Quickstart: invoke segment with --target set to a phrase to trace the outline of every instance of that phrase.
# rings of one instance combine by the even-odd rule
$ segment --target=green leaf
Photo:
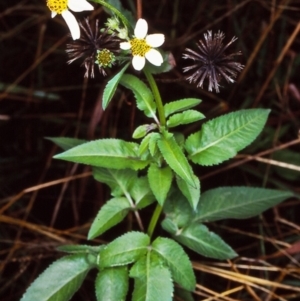
[[[135,282],[133,294],[132,301],[144,300],[151,301],[171,301],[173,292],[173,285],[170,271],[163,263],[161,259],[150,252],[148,252],[147,255],[138,260],[133,266],[130,271],[130,277],[135,278]]]
[[[196,106],[202,102],[202,100],[195,98],[187,98],[183,99],[171,102],[164,105],[165,116],[167,117],[172,114],[178,112],[184,111],[191,108]]]
[[[177,241],[198,253],[204,256],[221,260],[230,259],[237,256],[234,250],[227,244],[216,234],[208,230],[208,229],[205,225],[193,223],[188,226],[181,231],[178,231],[178,234],[173,236]]]
[[[150,154],[154,157],[157,151],[157,142],[160,138],[162,136],[158,133],[150,133],[149,148]]]
[[[154,157],[158,149],[157,148],[157,140],[159,140],[161,135],[160,134],[156,132],[151,132],[153,133],[150,133],[146,136],[145,136],[140,145],[139,152],[140,156],[142,156],[142,158],[149,158],[149,155],[150,153],[152,158],[153,156]]]
[[[175,287],[175,291],[174,295],[177,296],[173,299],[175,300],[184,301],[195,301],[195,299],[193,297],[192,293],[183,289],[179,287]]]
[[[117,88],[118,85],[124,73],[128,67],[130,63],[128,63],[110,80],[109,80],[104,90],[103,95],[102,106],[104,110],[106,109],[109,103],[113,97]]]
[[[113,268],[108,268],[103,270],[98,273],[95,283],[97,301],[108,301],[125,300],[128,290],[128,272],[127,267],[115,267]]]
[[[126,195],[130,189],[137,179],[137,172],[133,170],[127,169],[122,169],[122,170],[102,168],[94,167],[93,170],[93,175],[96,180],[109,186],[111,190],[111,194],[116,197]]]
[[[150,242],[149,236],[143,233],[139,232],[130,232],[121,236],[113,241],[107,245],[105,249],[100,252],[100,257],[101,259],[100,264],[101,268],[121,265],[125,265],[134,262],[142,256],[147,252],[147,248]]]
[[[141,177],[136,180],[131,188],[130,192],[129,192],[131,196],[134,200],[135,201],[136,209],[141,209],[149,205],[155,201],[155,198],[151,190],[149,184],[148,179],[145,175],[144,177]]]
[[[192,169],[187,160],[184,154],[181,149],[176,142],[173,136],[169,138],[162,136],[161,135],[161,139],[157,141],[157,144],[162,154],[162,155],[168,164],[174,171],[176,173],[185,181],[190,185],[196,187],[196,183],[194,181],[194,175]]]
[[[201,113],[195,110],[186,110],[184,112],[172,115],[167,121],[167,125],[169,128],[178,126],[180,125],[192,123],[200,120],[206,117]]]
[[[57,250],[68,253],[83,253],[88,254],[90,253],[95,254],[99,254],[97,253],[101,252],[99,251],[105,247],[103,245],[99,246],[81,245],[64,245],[57,247]]]
[[[143,138],[143,139],[140,144],[139,150],[139,154],[142,158],[147,157],[147,156],[149,152],[149,142],[151,138],[151,135],[156,134],[158,133],[151,133],[149,134]]]
[[[176,180],[178,187],[184,196],[186,197],[190,204],[194,211],[195,210],[200,199],[200,183],[199,178],[193,175],[194,182],[196,185],[197,186],[192,186],[188,184],[180,178],[178,177],[177,176]]]
[[[135,76],[128,74],[124,74],[120,82],[120,84],[129,89],[134,93],[137,102],[137,106],[140,110],[144,112],[147,117],[152,117],[158,124],[158,120],[155,113],[156,111],[156,105],[154,101],[153,95],[150,89],[140,80]]]
[[[86,140],[78,139],[74,138],[60,137],[47,137],[46,139],[51,141],[53,142],[64,150],[67,150],[79,145],[80,145],[87,142]]]
[[[152,243],[152,248],[153,252],[157,253],[169,267],[173,278],[175,282],[176,282],[186,290],[193,291],[195,287],[196,283],[195,276],[192,267],[191,262],[181,246],[173,240],[166,238],[159,237]]]
[[[185,147],[189,155],[188,157],[195,163],[206,166],[218,164],[235,156],[237,152],[244,148],[248,145],[256,138],[263,128],[266,122],[270,110],[260,109],[250,109],[246,110],[241,110],[218,117],[203,124],[201,130],[189,136],[185,143]]]
[[[161,225],[164,230],[172,234],[176,234],[180,230],[174,221],[169,218],[166,218],[162,221]]]
[[[101,208],[93,222],[89,231],[88,235],[88,239],[93,239],[98,236],[102,234],[106,231],[122,221],[125,218],[131,207],[130,203],[127,199],[123,197],[115,198],[110,200],[104,205]]]
[[[167,166],[163,168],[158,167],[157,164],[151,164],[148,170],[148,178],[149,184],[153,193],[157,200],[162,207],[166,199],[168,193],[171,187],[173,177],[173,173],[169,166]]]
[[[69,300],[81,285],[91,267],[90,263],[86,259],[86,254],[77,254],[64,257],[51,264],[30,286],[26,291],[21,300],[22,301],[64,301]]]
[[[108,168],[119,169],[123,169],[128,168],[136,170],[141,169],[147,166],[148,162],[141,159],[138,154],[138,144],[124,141],[117,139],[101,139],[82,144],[69,150],[55,156],[53,158],[79,163],[95,166]]]
[[[195,221],[202,222],[207,222],[231,218],[238,219],[243,219],[255,216],[283,201],[288,198],[294,195],[288,191],[282,191],[270,189],[246,187],[221,187],[215,189],[209,190],[202,194],[198,207],[198,212],[195,218]]]
[[[195,215],[195,211],[191,208],[190,204],[188,203],[186,199],[178,189],[173,189],[171,193],[169,195],[164,205],[163,210],[166,215],[166,217],[170,219],[180,228],[184,227],[190,223],[193,219]]]
[[[132,136],[135,139],[143,138],[144,136],[154,129],[158,128],[157,127],[157,125],[153,123],[152,124],[148,124],[142,125],[135,129],[135,130]]]

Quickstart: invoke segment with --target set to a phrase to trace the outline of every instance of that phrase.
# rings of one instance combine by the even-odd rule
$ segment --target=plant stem
[[[146,67],[143,70],[146,77],[148,81],[154,97],[157,107],[159,118],[160,124],[161,126],[165,126],[166,122],[165,118],[164,109],[161,97],[156,83],[152,74],[148,71]]]
[[[149,236],[151,238],[153,234],[155,228],[160,215],[162,211],[162,206],[161,206],[158,204],[157,203],[155,210],[153,214],[147,230],[147,233]]]
[[[143,70],[151,89],[156,103],[159,117],[160,126],[165,126],[166,122],[163,104],[162,101],[158,88],[153,76],[147,69],[147,67],[146,66]],[[147,230],[147,233],[151,239],[152,236],[158,220],[160,215],[162,211],[162,207],[158,204],[157,205],[151,219]]]
[[[141,230],[142,231],[144,232],[144,227],[140,216],[138,212],[139,211],[134,211],[134,216],[135,214],[136,219]],[[133,201],[131,196],[128,192],[124,192],[125,196],[129,202],[132,208],[134,207],[134,201]]]

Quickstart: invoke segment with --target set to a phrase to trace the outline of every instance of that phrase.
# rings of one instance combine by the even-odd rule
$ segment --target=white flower
[[[68,8],[75,12],[89,11],[94,9],[94,7],[89,3],[85,0],[47,0],[47,4],[48,8],[52,11],[51,16],[52,18],[56,16],[57,14],[61,14],[64,19],[66,22],[70,30],[73,40],[79,39],[80,37],[80,28],[78,23],[74,16],[68,9]]]
[[[146,59],[151,63],[156,66],[160,66],[163,62],[163,58],[159,51],[153,48],[161,46],[164,42],[165,38],[163,34],[153,34],[147,35],[148,29],[148,25],[145,19],[139,19],[136,24],[134,32],[135,37],[127,42],[120,43],[120,48],[124,50],[128,50],[130,49],[133,56],[132,63],[135,70],[142,70],[145,65]]]

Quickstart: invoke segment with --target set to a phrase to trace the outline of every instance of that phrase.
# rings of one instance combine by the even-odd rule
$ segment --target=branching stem
[[[157,107],[159,117],[160,125],[161,126],[165,126],[166,122],[165,118],[164,109],[161,97],[156,83],[153,76],[147,69],[147,67],[146,66],[143,70],[146,77],[148,81],[154,97]]]

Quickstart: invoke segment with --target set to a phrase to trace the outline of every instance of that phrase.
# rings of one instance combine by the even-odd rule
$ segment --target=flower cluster
[[[52,17],[61,14],[69,27],[74,41],[67,45],[67,52],[70,59],[67,63],[71,63],[79,58],[83,58],[83,64],[86,70],[85,77],[94,77],[94,67],[97,63],[101,75],[106,75],[105,68],[110,68],[117,60],[121,50],[125,51],[125,59],[128,54],[132,54],[132,64],[134,69],[138,71],[142,70],[145,66],[147,60],[152,64],[156,66],[161,66],[163,62],[163,56],[156,48],[161,46],[164,42],[165,38],[163,34],[148,34],[148,25],[145,19],[139,19],[136,24],[133,37],[129,37],[128,32],[128,28],[122,27],[119,20],[116,16],[108,19],[105,30],[99,31],[98,19],[93,30],[87,18],[84,23],[77,22],[74,16],[68,9],[78,12],[95,9],[85,0],[47,0],[47,5],[52,13]],[[196,44],[199,50],[198,52],[186,47],[183,59],[190,59],[195,62],[191,65],[183,68],[183,72],[193,72],[185,78],[191,83],[197,83],[197,87],[203,88],[204,81],[208,78],[208,90],[219,92],[220,82],[223,77],[228,82],[234,82],[234,79],[244,66],[234,60],[234,56],[242,54],[238,52],[231,54],[224,54],[227,49],[237,38],[232,38],[230,42],[224,46],[223,43],[225,36],[223,32],[219,31],[213,35],[211,30],[204,34],[204,40],[201,40]],[[80,28],[83,30],[80,35]]]
[[[134,30],[134,37],[125,42],[120,42],[122,41],[118,36],[118,32],[115,28],[112,32],[111,26],[102,31],[99,30],[98,20],[97,20],[94,28],[92,28],[88,19],[86,19],[84,23],[79,21],[79,25],[82,30],[80,38],[67,45],[67,52],[70,59],[68,62],[69,64],[78,59],[83,57],[83,64],[86,70],[85,77],[94,77],[94,65],[98,63],[99,71],[104,75],[106,75],[105,68],[110,67],[117,61],[117,56],[121,50],[130,50],[133,57],[132,62],[133,68],[139,71],[143,69],[147,60],[155,66],[160,66],[163,62],[163,58],[160,52],[154,47],[158,47],[164,43],[164,34],[155,34],[147,35],[148,25],[144,19],[139,19]]]
[[[97,19],[93,28],[91,27],[89,19],[85,19],[84,23],[79,23],[82,30],[81,38],[67,45],[67,52],[70,58],[68,62],[69,64],[78,59],[83,57],[83,64],[86,70],[84,77],[94,77],[94,67],[97,63],[100,73],[105,76],[106,75],[105,68],[108,67],[112,67],[116,60],[116,56],[120,51],[119,47],[120,39],[113,34],[109,34],[107,31],[101,32],[99,28],[99,23]]]
[[[161,54],[158,50],[153,48],[161,46],[164,42],[165,38],[163,34],[153,34],[147,35],[148,29],[148,25],[145,19],[139,19],[135,27],[134,32],[134,37],[128,41],[120,44],[121,49],[126,50],[131,50],[133,58],[132,60],[132,64],[135,70],[142,70],[144,67],[147,59],[150,63],[156,66],[160,66],[163,62],[163,58]]]
[[[184,59],[192,59],[195,63],[192,65],[184,68],[184,73],[193,69],[193,73],[186,79],[191,83],[198,82],[197,87],[203,87],[203,83],[206,77],[208,80],[208,91],[215,89],[218,94],[219,91],[219,83],[223,77],[228,82],[234,82],[233,78],[235,78],[238,72],[242,70],[244,66],[239,63],[234,61],[234,56],[242,54],[238,52],[232,54],[226,55],[225,51],[237,38],[234,37],[229,43],[224,46],[222,42],[225,36],[220,30],[212,36],[212,31],[208,31],[207,34],[204,34],[205,41],[200,40],[197,46],[199,49],[199,53],[187,48],[183,56]]]

